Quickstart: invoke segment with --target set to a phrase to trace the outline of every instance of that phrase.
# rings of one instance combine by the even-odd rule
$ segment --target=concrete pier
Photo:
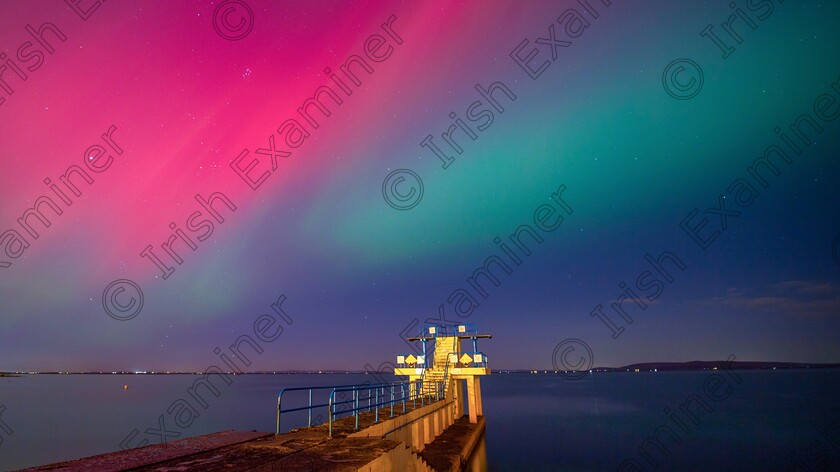
[[[155,445],[28,469],[24,471],[55,471],[64,472],[87,471],[198,471],[217,472],[235,470],[262,471],[314,471],[341,472],[416,471],[421,472],[460,471],[470,456],[484,428],[483,417],[475,424],[470,424],[465,416],[439,434],[418,454],[402,440],[387,439],[379,435],[382,429],[397,426],[401,422],[411,427],[421,421],[406,422],[413,415],[426,414],[433,404],[408,411],[400,421],[389,420],[374,423],[374,412],[367,412],[360,416],[361,430],[355,431],[355,417],[345,418],[333,423],[333,437],[329,438],[326,425],[300,429],[278,435],[270,433],[228,431],[174,441],[164,445]],[[387,416],[387,409],[382,409],[379,414]],[[435,431],[429,426],[429,436]]]
[[[422,341],[422,355],[398,355],[395,375],[410,377],[408,382],[328,387],[296,387],[280,390],[277,405],[277,433],[281,432],[282,413],[308,410],[310,421],[312,409],[327,407],[329,420],[327,424],[299,429],[281,434],[228,431],[156,445],[28,469],[28,471],[184,471],[197,470],[210,472],[235,470],[266,471],[281,470],[285,471],[370,472],[378,471],[456,472],[464,470],[485,430],[480,385],[481,377],[490,374],[486,354],[477,350],[477,340],[492,337],[478,334],[474,324],[460,324],[450,331],[435,325],[425,326],[418,337],[409,339]],[[282,398],[285,392],[308,390],[309,405],[283,408]],[[331,389],[327,404],[312,403],[312,391]],[[481,471],[482,460],[472,470]],[[430,363],[426,358],[428,352],[434,353]],[[431,341],[433,345],[430,351],[427,344]]]

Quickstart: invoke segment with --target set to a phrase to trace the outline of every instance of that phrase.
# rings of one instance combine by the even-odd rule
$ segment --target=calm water
[[[481,380],[487,428],[485,440],[487,461],[491,471],[524,470],[654,470],[649,461],[657,461],[661,470],[840,470],[840,371],[789,371],[737,372],[737,378],[710,372],[674,373],[597,373],[573,382],[555,375],[494,374]],[[357,383],[372,380],[366,375],[238,375],[230,386],[218,382],[220,397],[204,392],[207,408],[198,404],[186,393],[195,378],[188,376],[40,376],[0,379],[0,405],[7,407],[0,418],[13,431],[10,436],[0,426],[0,470],[20,468],[117,450],[135,428],[141,432],[130,444],[135,445],[144,438],[159,443],[160,436],[143,434],[147,429],[158,430],[162,414],[166,431],[185,437],[228,429],[274,431],[276,395],[281,387]],[[166,409],[179,399],[188,400],[198,415],[189,427],[178,427]],[[284,430],[302,424],[306,416],[286,415],[283,420]],[[645,440],[658,432],[663,450]],[[683,413],[679,406],[687,401],[689,414]],[[673,431],[679,444],[666,436]]]

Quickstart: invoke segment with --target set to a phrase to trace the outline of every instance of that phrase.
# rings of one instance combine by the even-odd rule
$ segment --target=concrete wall
[[[414,453],[405,444],[401,444],[361,468],[357,469],[360,472],[435,472],[425,461]]]
[[[458,419],[466,414],[465,403],[469,403],[471,407],[469,411],[472,423],[480,422],[480,428],[476,428],[475,432],[453,463],[453,470],[458,470],[470,455],[484,428],[483,416],[481,418],[480,389],[478,382],[473,381],[474,377],[453,380],[450,386],[448,398],[419,408],[394,418],[389,418],[355,433],[350,434],[348,438],[383,438],[394,441],[399,441],[399,445],[358,470],[363,472],[396,471],[435,472],[418,454],[423,450]],[[465,396],[462,389],[465,385],[467,392]]]
[[[388,419],[350,435],[347,437],[384,437],[391,440],[401,441],[411,448],[412,452],[421,452],[426,445],[430,443],[456,420],[456,402],[451,399],[430,404],[394,418]]]

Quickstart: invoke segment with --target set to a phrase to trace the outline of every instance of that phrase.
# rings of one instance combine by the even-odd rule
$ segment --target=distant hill
[[[603,367],[593,368],[594,371],[605,371],[609,372],[628,371],[632,372],[638,369],[640,371],[683,371],[724,369],[735,370],[752,370],[777,369],[809,369],[840,368],[840,363],[826,364],[828,363],[809,363],[775,362],[735,361],[730,362],[721,360],[719,361],[662,362],[638,363],[620,367]]]

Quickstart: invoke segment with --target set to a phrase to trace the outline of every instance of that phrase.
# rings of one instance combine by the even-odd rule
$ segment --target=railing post
[[[378,423],[378,416],[379,410],[378,406],[379,400],[379,390],[377,387],[375,390],[376,399],[374,409],[375,407],[375,423]]]
[[[404,389],[405,387],[405,383],[401,383],[400,385],[401,389],[401,396],[403,409],[403,413],[407,412],[406,411],[406,398]]]
[[[359,400],[358,389],[354,389],[354,400],[355,422],[355,430],[358,430],[359,426]]]
[[[329,432],[329,436],[331,439],[332,435],[333,409],[333,404],[335,391],[335,387],[330,394],[328,404],[328,410]]]
[[[308,421],[308,427],[312,427],[312,389],[310,388],[308,392],[309,392],[309,396]]]
[[[390,417],[393,418],[394,414],[393,412],[394,408],[394,386],[392,383],[390,386],[389,384],[390,396]]]
[[[280,434],[281,409],[282,391],[281,393],[278,397],[277,408],[277,417],[276,430],[276,434]]]

